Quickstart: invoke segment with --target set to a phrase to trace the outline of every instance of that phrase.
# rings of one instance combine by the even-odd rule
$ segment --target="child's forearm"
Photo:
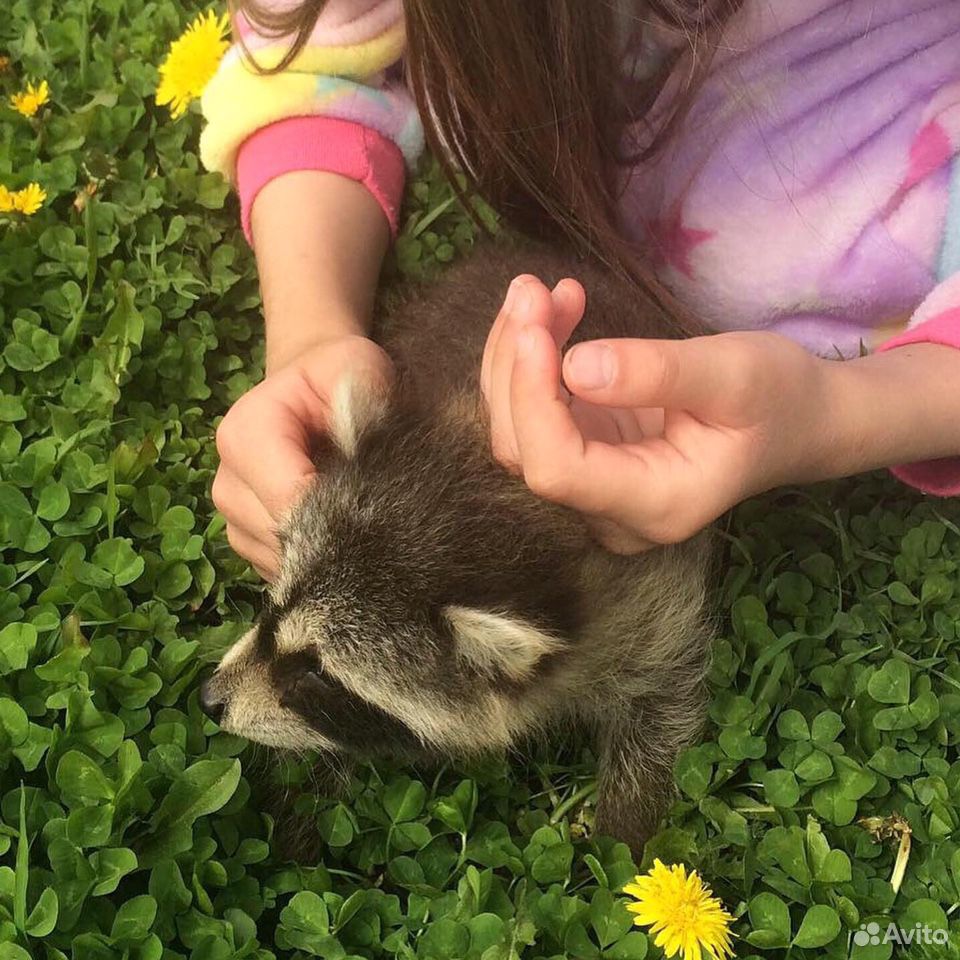
[[[960,455],[960,350],[932,343],[917,343],[847,362],[822,361],[829,365],[825,380],[824,402],[819,407],[822,422],[815,445],[812,476],[797,478],[814,480],[851,475],[878,468]]]
[[[379,204],[364,186],[337,174],[309,170],[286,174],[265,185],[254,202],[251,220],[263,297],[266,326],[268,372],[277,370],[323,339],[364,332],[368,330],[380,267],[389,242],[389,225]]]

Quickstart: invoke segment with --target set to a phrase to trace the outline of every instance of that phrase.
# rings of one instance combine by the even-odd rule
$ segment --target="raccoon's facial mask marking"
[[[521,685],[532,681],[541,662],[565,649],[565,643],[521,619],[479,609],[451,605],[442,610],[450,631],[447,635],[465,681],[455,699],[439,698],[420,688],[415,673],[392,671],[390,661],[368,656],[325,665],[319,615],[300,605],[280,613],[270,604],[258,624],[227,653],[215,675],[204,685],[203,700],[222,703],[221,726],[227,731],[275,746],[340,750],[369,755],[389,750],[421,752],[426,747],[469,751],[507,745],[524,728],[523,713],[512,705]],[[337,674],[345,672],[351,683],[348,687]]]
[[[257,625],[227,652],[215,674],[202,685],[201,706],[220,723],[223,730],[274,746],[374,754],[386,744],[399,748],[417,745],[421,741],[405,724],[342,683],[323,664],[317,631],[318,616],[304,606],[281,612],[268,605]]]
[[[397,748],[414,748],[420,741],[405,724],[348,688],[323,668],[305,661],[299,668],[295,661],[287,667],[298,672],[290,683],[283,684],[275,671],[274,676],[286,690],[280,697],[280,707],[292,710],[328,741],[340,748],[368,755],[378,753],[386,743]]]
[[[201,687],[201,705],[207,713],[216,718],[222,729],[267,745],[288,747],[296,749],[332,749],[333,745],[314,730],[293,710],[283,706],[277,696],[275,682],[270,669],[270,661],[262,656],[264,641],[259,624],[241,638],[225,655],[216,671]]]
[[[516,682],[528,680],[543,657],[560,652],[564,645],[560,640],[521,620],[504,615],[460,606],[448,606],[443,613],[453,629],[458,655],[482,673],[493,676],[499,673]]]

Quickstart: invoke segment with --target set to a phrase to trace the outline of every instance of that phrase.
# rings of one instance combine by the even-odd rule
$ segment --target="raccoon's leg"
[[[334,799],[343,796],[349,784],[353,763],[346,757],[320,755],[311,770],[309,779],[297,786],[271,789],[264,805],[266,812],[270,813],[275,822],[273,845],[281,859],[294,861],[300,864],[313,864],[320,861],[324,845],[318,830],[313,801],[317,799]]]
[[[702,723],[704,697],[701,691],[679,683],[673,689],[676,695],[669,698],[641,697],[602,719],[598,731],[600,759],[596,821],[596,830],[627,843],[638,860],[642,854],[644,844],[654,833],[675,794],[673,767],[679,751],[696,738]]]

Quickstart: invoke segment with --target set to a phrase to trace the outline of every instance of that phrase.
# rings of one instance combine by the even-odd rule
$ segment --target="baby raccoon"
[[[578,726],[591,735],[600,759],[597,828],[638,848],[653,831],[672,792],[672,766],[678,750],[697,734],[703,710],[702,678],[710,628],[704,605],[711,549],[706,536],[636,556],[614,555],[597,546],[580,515],[538,498],[493,459],[478,375],[484,342],[510,280],[521,271],[535,274],[550,286],[569,274],[583,282],[588,310],[574,338],[678,336],[678,329],[638,304],[636,293],[596,265],[539,245],[490,243],[425,287],[407,291],[381,312],[378,338],[397,365],[397,385],[388,401],[346,390],[332,416],[330,443],[315,456],[321,479],[310,488],[281,530],[282,570],[256,626],[231,649],[201,691],[201,705],[227,731],[270,745],[366,757],[458,756],[506,748],[531,735]]]

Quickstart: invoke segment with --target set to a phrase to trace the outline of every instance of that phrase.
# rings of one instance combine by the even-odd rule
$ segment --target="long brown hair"
[[[428,144],[450,174],[465,173],[468,183],[510,222],[529,233],[565,238],[633,280],[643,293],[676,316],[682,312],[657,282],[619,225],[618,204],[625,166],[656,150],[682,115],[708,65],[720,30],[743,0],[632,0],[595,0],[404,0],[408,51],[406,67],[409,83],[422,117]],[[257,0],[234,1],[261,30],[290,40],[290,47],[276,71],[290,64],[304,46],[327,0],[306,0],[280,13],[262,10]],[[628,49],[640,50],[644,30],[660,25],[689,40],[655,69],[642,71],[640,81],[626,81],[623,31],[617,8],[630,9]],[[656,131],[642,126],[666,79],[684,52],[689,60],[680,89]],[[644,130],[644,147],[630,144],[630,130]]]

